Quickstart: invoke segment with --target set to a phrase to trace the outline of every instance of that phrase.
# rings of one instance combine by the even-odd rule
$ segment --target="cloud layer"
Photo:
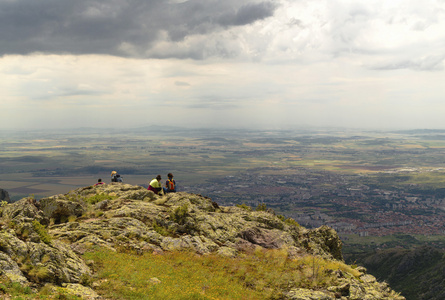
[[[0,0],[0,91],[2,98],[0,110],[9,112],[0,122],[3,127],[43,127],[88,125],[106,127],[110,119],[123,119],[125,126],[164,123],[166,110],[172,125],[191,126],[296,127],[305,125],[363,127],[445,127],[441,111],[445,110],[442,99],[445,58],[445,0],[421,0],[398,1],[375,0],[363,1],[341,0],[169,0],[112,0],[108,1],[88,0]]]
[[[227,0],[223,1],[200,0],[196,1],[120,0],[103,1],[93,0],[68,1],[52,0],[30,1],[18,0],[20,1],[0,1],[0,39],[1,43],[0,54],[28,54],[33,52],[83,54],[106,54],[110,55],[139,57],[143,58],[157,56],[171,57],[176,53],[152,53],[151,49],[159,42],[181,43],[191,36],[201,36],[220,32],[233,27],[247,25],[272,16],[277,6],[272,2],[240,1]],[[190,51],[191,58],[199,58],[204,55]]]

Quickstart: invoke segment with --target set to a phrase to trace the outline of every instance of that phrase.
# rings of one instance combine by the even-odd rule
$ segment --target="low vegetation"
[[[111,200],[116,198],[116,196],[108,195],[110,194],[101,193],[100,194],[96,194],[92,196],[85,199],[86,202],[91,204],[95,204],[102,201],[107,200]]]
[[[31,287],[22,285],[16,282],[12,282],[4,276],[0,276],[0,299],[23,300],[29,300],[33,299],[44,300],[82,300],[82,298],[69,294],[65,291],[55,286],[48,284],[38,292],[34,291]]]
[[[236,258],[228,258],[217,255],[199,255],[186,251],[166,252],[162,254],[148,253],[141,255],[129,252],[116,252],[105,249],[100,249],[84,254],[84,259],[94,261],[96,274],[91,283],[98,287],[94,289],[106,299],[173,299],[282,299],[281,290],[301,287],[306,288],[324,288],[337,284],[332,273],[339,270],[352,277],[360,276],[359,272],[342,262],[328,260],[309,255],[296,259],[289,259],[288,255],[286,250],[266,250],[258,248],[255,252]],[[77,300],[81,298],[68,294],[55,286],[49,285],[37,292],[28,287],[13,283],[4,277],[0,277],[0,295],[8,295],[17,300],[22,299],[56,299]]]
[[[332,273],[339,270],[352,277],[361,275],[358,271],[339,261],[333,261],[308,255],[297,259],[289,259],[288,255],[286,250],[267,250],[259,249],[238,258],[229,258],[216,255],[199,255],[185,251],[168,252],[161,254],[152,254],[118,253],[103,249],[98,250],[84,254],[85,259],[95,261],[95,266],[97,273],[96,282],[100,286],[96,290],[105,297],[115,299],[281,299],[281,291],[293,288],[324,288],[337,284]]]
[[[35,220],[31,222],[34,229],[37,233],[42,241],[43,242],[47,244],[49,244],[51,241],[51,237],[48,233],[45,227],[36,220]]]

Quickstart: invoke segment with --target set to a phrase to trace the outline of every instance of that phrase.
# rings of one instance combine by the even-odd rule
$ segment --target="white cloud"
[[[33,3],[35,9],[48,15],[50,19],[29,21],[16,28],[5,26],[0,38],[3,52],[14,53],[0,58],[0,110],[9,112],[0,121],[1,127],[54,126],[109,126],[109,119],[119,119],[125,127],[154,123],[176,125],[282,127],[305,125],[368,127],[445,127],[439,112],[445,109],[442,104],[445,43],[445,1],[385,1],[381,0],[357,1],[336,0],[298,1],[242,1],[208,2],[195,0],[167,2],[112,1],[105,3],[94,1],[72,4],[72,13],[63,12],[59,3],[49,10],[52,0]],[[30,38],[28,25],[36,25],[42,34],[36,38]],[[50,42],[37,54],[28,54],[41,43]],[[135,10],[137,2],[140,6],[140,13]],[[16,38],[6,38],[16,33]]]

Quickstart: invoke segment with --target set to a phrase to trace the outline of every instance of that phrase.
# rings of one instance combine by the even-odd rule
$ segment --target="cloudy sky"
[[[198,127],[214,127],[297,128],[303,126],[326,126],[364,128],[445,128],[445,0],[162,0],[0,0],[0,128],[109,127],[117,121],[120,127],[133,127],[153,124]]]

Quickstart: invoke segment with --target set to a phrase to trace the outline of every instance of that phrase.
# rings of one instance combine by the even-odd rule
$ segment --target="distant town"
[[[226,205],[245,204],[254,208],[263,203],[277,212],[294,219],[304,226],[309,227],[317,227],[323,225],[328,225],[337,230],[338,234],[357,234],[363,236],[372,235],[377,236],[397,234],[397,233],[430,235],[445,234],[444,218],[445,214],[445,195],[415,193],[402,189],[393,189],[389,190],[377,188],[362,183],[367,181],[363,175],[344,175],[323,171],[317,171],[301,168],[296,168],[288,171],[289,175],[262,175],[262,171],[267,174],[266,169],[257,169],[235,176],[229,176],[213,181],[212,184],[184,187],[185,191],[194,192],[198,191],[210,197],[221,204]],[[411,188],[416,189],[413,184]]]

